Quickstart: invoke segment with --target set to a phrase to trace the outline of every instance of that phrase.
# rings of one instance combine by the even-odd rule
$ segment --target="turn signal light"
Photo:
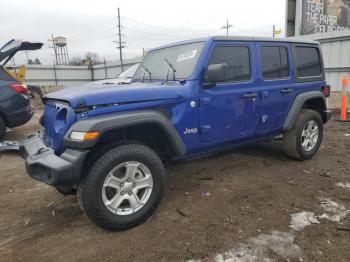
[[[99,132],[87,132],[84,136],[84,141],[92,140],[96,138],[97,138],[97,137],[99,134]]]

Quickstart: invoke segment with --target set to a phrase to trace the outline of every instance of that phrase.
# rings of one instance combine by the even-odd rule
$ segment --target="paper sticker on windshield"
[[[196,49],[194,50],[188,51],[178,56],[177,61],[178,62],[179,62],[190,59],[194,58],[196,55],[197,51]]]

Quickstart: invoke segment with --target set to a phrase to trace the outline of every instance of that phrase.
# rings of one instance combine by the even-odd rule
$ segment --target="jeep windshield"
[[[165,80],[168,73],[169,77],[168,80],[181,80],[189,78],[193,73],[203,49],[205,44],[203,41],[194,43],[179,45],[155,50],[148,53],[143,60],[142,64],[136,72],[134,79],[136,81],[163,80]],[[173,72],[169,67],[169,62],[176,71]],[[173,78],[173,73],[176,75]]]

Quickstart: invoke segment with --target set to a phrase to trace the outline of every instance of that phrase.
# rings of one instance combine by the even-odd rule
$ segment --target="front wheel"
[[[92,166],[87,176],[78,188],[78,197],[85,212],[90,219],[96,224],[102,228],[113,231],[118,230],[125,230],[136,226],[147,220],[155,210],[160,202],[165,178],[165,171],[161,160],[155,152],[146,146],[138,144],[125,144],[117,147],[107,152],[98,159],[96,163]]]
[[[297,117],[293,128],[285,133],[283,138],[284,148],[287,155],[295,159],[300,160],[304,160],[312,158],[319,148],[321,144],[323,137],[323,122],[321,117],[319,113],[315,110],[303,109]]]

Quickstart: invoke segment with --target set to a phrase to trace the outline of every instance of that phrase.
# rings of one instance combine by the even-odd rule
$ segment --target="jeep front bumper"
[[[22,143],[21,148],[21,154],[25,161],[27,173],[33,178],[52,186],[59,187],[72,188],[79,181],[84,161],[88,152],[85,150],[77,150],[68,148],[58,157],[51,148],[47,147],[39,134],[34,134]]]

